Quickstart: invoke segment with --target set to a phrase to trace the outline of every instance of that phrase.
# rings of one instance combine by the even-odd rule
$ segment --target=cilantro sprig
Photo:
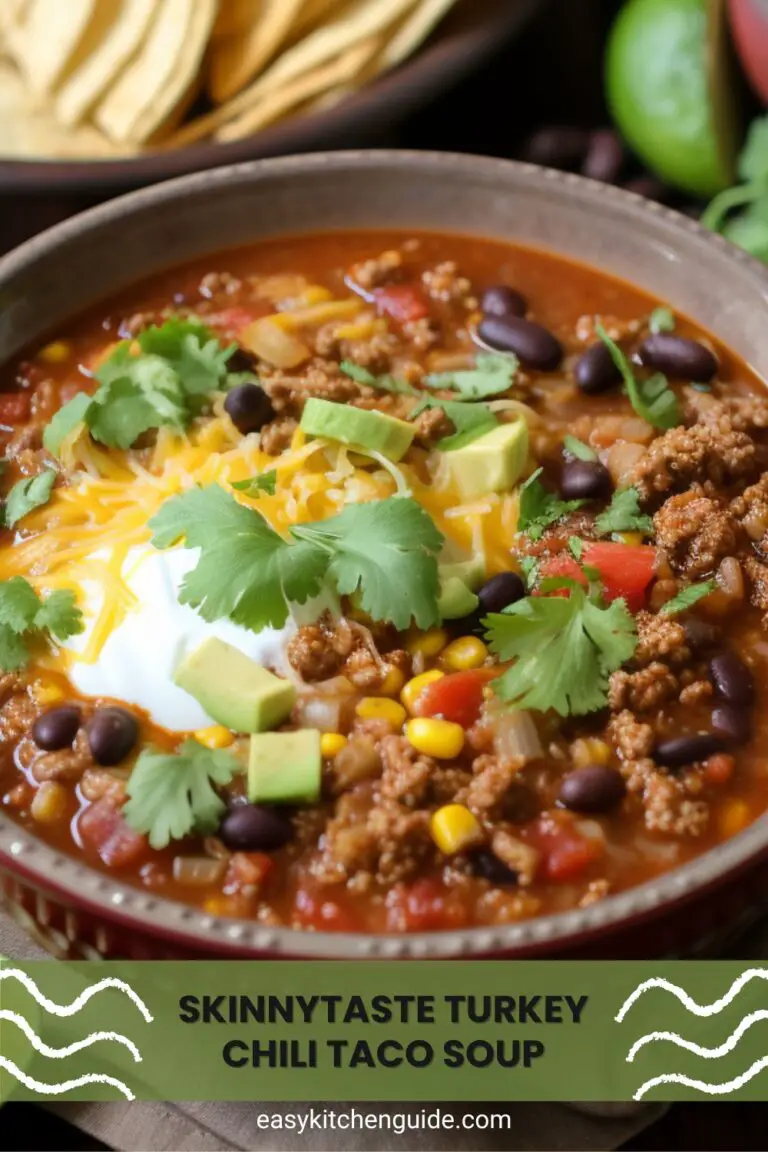
[[[490,615],[483,622],[490,648],[503,661],[515,662],[494,684],[495,692],[514,708],[556,712],[562,716],[582,715],[602,709],[607,703],[609,675],[633,656],[637,643],[635,623],[624,601],[616,600],[606,607],[601,600],[599,588],[592,585],[588,591],[575,581],[557,580],[557,590],[568,588],[568,596],[530,596],[508,607],[503,613]]]
[[[673,312],[667,306],[659,306],[651,312],[648,323],[649,330],[654,334],[669,332],[674,331],[676,324]]]
[[[194,607],[208,622],[226,617],[254,631],[286,624],[290,602],[305,603],[329,583],[341,595],[359,594],[361,607],[376,621],[389,622],[402,631],[413,621],[423,629],[439,623],[437,555],[444,539],[424,509],[411,498],[396,497],[348,507],[338,515],[320,522],[292,526],[288,539],[277,534],[255,508],[246,508],[216,484],[191,490],[167,502],[150,523],[156,548],[167,548],[183,539],[187,548],[200,549],[199,561],[182,583],[179,600]]]
[[[235,342],[226,347],[199,321],[174,318],[159,326],[150,326],[133,341],[122,341],[94,373],[99,386],[91,397],[81,392],[60,409],[46,428],[43,439],[46,449],[55,456],[65,439],[80,425],[86,426],[93,438],[109,447],[128,449],[147,431],[165,426],[183,430],[200,410],[206,396],[241,379],[243,374],[228,375],[227,364],[237,347]]]
[[[340,363],[340,371],[358,383],[372,388],[397,394],[417,395],[417,391],[406,381],[400,380],[391,374],[375,375],[366,368],[351,361],[345,360]]]
[[[177,753],[167,753],[154,750],[146,750],[139,756],[126,786],[129,799],[122,811],[126,821],[135,831],[148,835],[150,845],[155,849],[165,848],[172,840],[179,840],[192,833],[207,834],[216,831],[227,806],[214,788],[226,786],[241,768],[237,761],[224,750],[209,750],[191,738],[183,744]]]
[[[653,522],[651,517],[641,512],[639,501],[639,494],[636,488],[630,487],[614,492],[610,506],[596,518],[595,526],[600,535],[609,535],[613,533],[630,532],[641,532],[649,535],[653,530]]]
[[[520,490],[518,521],[518,531],[526,533],[533,541],[539,540],[547,528],[581,507],[587,502],[583,499],[564,501],[555,494],[548,491],[540,481],[543,469],[539,467],[522,486]]]
[[[499,421],[487,405],[480,403],[468,403],[438,399],[423,396],[408,415],[412,421],[427,408],[441,408],[454,426],[454,433],[438,441],[437,447],[444,452],[453,451],[463,447],[489,432],[498,425]]]
[[[74,594],[68,590],[57,590],[42,600],[30,583],[22,577],[18,576],[0,582],[0,669],[5,672],[16,671],[25,667],[29,659],[29,643],[49,635],[60,642],[83,631],[82,615],[76,605]]]
[[[598,335],[608,349],[611,356],[624,381],[629,399],[635,412],[655,428],[667,430],[678,425],[682,419],[680,407],[677,397],[662,374],[657,373],[645,380],[639,380],[635,375],[628,359],[622,350],[608,335],[602,325],[598,322],[596,329]]]
[[[595,462],[598,458],[597,453],[587,444],[572,435],[566,435],[563,440],[563,447],[565,452],[572,457],[587,462]]]
[[[231,483],[232,487],[236,490],[244,492],[247,495],[255,498],[262,494],[274,495],[276,490],[277,480],[277,473],[275,469],[271,469],[258,475],[248,479]]]
[[[677,615],[691,608],[697,603],[711,594],[718,587],[715,579],[710,580],[682,588],[679,592],[660,609],[661,613],[667,616]]]
[[[4,519],[6,526],[13,527],[33,510],[48,503],[52,492],[56,477],[55,471],[51,468],[46,468],[35,477],[18,481],[10,490],[5,500]]]
[[[432,388],[451,390],[457,392],[457,401],[475,401],[498,395],[510,389],[519,367],[519,360],[513,355],[481,354],[477,356],[475,368],[466,370],[450,371],[428,375],[424,380],[425,385]]]

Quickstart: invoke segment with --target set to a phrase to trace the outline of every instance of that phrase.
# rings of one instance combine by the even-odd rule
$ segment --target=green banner
[[[58,1098],[73,1100],[392,1101],[609,1101],[725,1098],[765,1100],[768,1087],[768,968],[736,962],[302,962],[28,963],[0,960],[0,1100]]]

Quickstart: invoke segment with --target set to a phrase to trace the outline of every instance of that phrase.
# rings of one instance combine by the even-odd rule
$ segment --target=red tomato
[[[299,889],[296,896],[296,913],[302,926],[313,928],[319,931],[337,932],[353,932],[360,931],[360,924],[352,911],[333,901],[327,900],[304,889]]]
[[[405,323],[425,318],[429,313],[428,305],[421,290],[414,284],[395,284],[384,287],[378,288],[373,291],[373,296],[379,311],[398,322]]]
[[[484,689],[490,679],[499,674],[499,668],[483,669],[474,670],[450,674],[428,685],[419,696],[415,704],[415,711],[418,716],[431,717],[439,716],[446,720],[460,724],[463,728],[470,728],[479,718],[484,699]]]
[[[599,571],[603,582],[606,599],[610,601],[624,597],[631,612],[637,612],[645,606],[647,588],[653,578],[657,551],[651,546],[643,545],[633,546],[612,542],[585,544],[580,565],[570,554],[562,553],[549,559],[542,567],[542,578],[562,577],[574,580],[586,586],[587,580],[581,566],[592,566]],[[563,590],[558,594],[567,595],[567,590]]]
[[[228,895],[248,891],[258,890],[262,887],[275,867],[274,860],[264,852],[236,852],[230,858],[223,886],[224,893]]]
[[[570,824],[558,823],[551,818],[543,817],[523,830],[524,839],[543,854],[539,869],[540,877],[550,880],[563,882],[573,879],[586,869],[589,864],[603,856],[605,849],[603,842],[597,839],[589,839],[581,834]]]
[[[26,421],[30,414],[30,393],[7,393],[0,395],[0,424],[11,426]]]
[[[81,813],[78,824],[79,835],[84,845],[96,851],[105,865],[111,868],[123,868],[148,854],[149,847],[145,836],[136,832],[128,826],[120,810],[107,797],[95,802]]]
[[[450,895],[440,880],[426,878],[415,881],[411,885],[395,888],[387,902],[388,912],[388,929],[395,931],[434,931],[462,927],[467,923],[467,912],[464,906]]]

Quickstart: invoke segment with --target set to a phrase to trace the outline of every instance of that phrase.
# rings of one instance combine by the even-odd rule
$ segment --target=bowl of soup
[[[765,269],[693,222],[627,193],[529,165],[447,154],[363,152],[295,157],[200,174],[120,199],[49,231],[0,261],[4,533],[0,545],[0,863],[7,903],[66,952],[109,955],[354,956],[643,956],[700,951],[758,913],[765,873],[768,770],[762,701],[768,675],[768,415]]]

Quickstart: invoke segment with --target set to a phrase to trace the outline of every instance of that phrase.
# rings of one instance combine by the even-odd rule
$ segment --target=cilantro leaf
[[[151,326],[139,335],[138,342],[143,353],[160,357],[176,372],[187,396],[203,396],[222,387],[227,377],[227,363],[238,347],[234,342],[224,349],[217,338],[199,321],[174,318],[165,322],[161,327]]]
[[[648,379],[641,381],[636,378],[629,361],[622,350],[607,334],[601,323],[597,323],[596,332],[608,349],[616,367],[622,375],[631,404],[638,415],[654,427],[667,430],[678,425],[682,418],[679,403],[675,394],[669,387],[666,378],[660,373],[655,374]]]
[[[213,786],[225,787],[241,768],[237,761],[225,750],[210,750],[191,739],[184,742],[177,754],[148,750],[140,755],[127,783],[128,802],[122,810],[126,821],[135,831],[148,835],[150,845],[155,849],[163,849],[173,840],[179,840],[192,833],[209,834],[216,830],[227,807]]]
[[[539,478],[544,471],[540,467],[522,486],[520,490],[518,521],[518,532],[524,532],[534,541],[540,539],[545,529],[584,505],[587,502],[583,499],[564,501],[544,488]]]
[[[675,318],[673,312],[667,307],[661,306],[654,309],[649,318],[648,326],[650,331],[654,334],[674,331],[675,327]]]
[[[279,628],[285,624],[288,610],[282,585],[283,555],[289,547],[286,541],[271,529],[262,516],[254,509],[244,507],[217,484],[202,488],[195,488],[167,502],[149,522],[155,548],[166,548],[184,538],[186,547],[202,549],[197,565],[186,576],[181,586],[179,600],[197,609],[205,620],[212,621],[226,617],[257,632],[268,626]],[[319,583],[313,576],[307,596],[317,591]]]
[[[6,498],[5,507],[5,522],[8,527],[12,527],[31,511],[48,503],[56,477],[55,471],[51,468],[47,468],[42,472],[34,477],[17,482],[12,488]]]
[[[490,354],[479,354],[476,360],[476,368],[469,370],[452,371],[428,375],[424,381],[427,387],[454,390],[459,394],[461,400],[470,401],[498,395],[509,390],[519,367],[519,360],[512,354],[505,356]]]
[[[422,397],[408,416],[412,420],[427,408],[441,408],[456,429],[453,434],[440,440],[437,445],[440,451],[454,451],[470,443],[489,432],[498,425],[498,419],[486,404],[478,403],[468,403]]]
[[[376,376],[367,369],[348,360],[340,362],[340,370],[350,378],[363,385],[397,394],[417,395],[417,391],[409,384],[389,374]]]
[[[79,426],[85,424],[86,416],[92,402],[92,397],[85,392],[81,392],[76,395],[66,404],[61,407],[46,427],[43,434],[43,445],[52,456],[58,456],[63,441]]]
[[[49,632],[57,639],[62,641],[83,630],[82,615],[75,605],[74,593],[67,590],[59,590],[48,596],[46,600],[41,600],[32,586],[22,577],[15,577],[0,582],[0,668],[4,671],[14,671],[26,666],[29,655],[27,641]]]
[[[329,572],[340,595],[351,595],[359,590],[362,609],[375,620],[389,621],[401,631],[413,621],[421,628],[428,628],[438,623],[438,569],[436,556],[443,544],[443,538],[424,509],[411,498],[394,497],[389,499],[365,504],[347,506],[339,515],[322,522],[298,525],[290,531],[294,537],[328,550],[330,555]]]
[[[614,533],[635,531],[650,534],[653,530],[653,522],[651,516],[641,513],[639,501],[639,494],[636,488],[631,487],[614,492],[610,506],[596,518],[595,526],[600,535],[608,535]]]
[[[662,615],[674,616],[687,610],[703,599],[710,595],[717,587],[717,580],[712,579],[696,584],[690,585],[682,589],[660,609]]]
[[[271,469],[254,477],[232,483],[232,487],[236,490],[241,491],[250,496],[256,497],[263,492],[272,495],[276,492],[277,477],[277,473],[275,469]]]
[[[516,661],[494,684],[495,691],[514,707],[545,712],[553,709],[562,716],[581,715],[602,709],[607,703],[608,677],[634,654],[637,641],[635,625],[624,601],[616,600],[606,607],[574,582],[570,582],[569,597],[528,597],[512,605],[501,614],[493,614],[484,621],[491,650],[504,661]]]
[[[540,563],[538,559],[532,556],[522,556],[519,561],[520,567],[526,587],[529,592],[535,587],[539,575]]]
[[[583,461],[592,462],[598,460],[597,453],[590,446],[575,437],[570,435],[566,435],[563,440],[563,446],[565,451],[571,456]]]
[[[581,562],[584,545],[584,543],[578,536],[570,536],[568,543],[569,550],[577,562]]]

